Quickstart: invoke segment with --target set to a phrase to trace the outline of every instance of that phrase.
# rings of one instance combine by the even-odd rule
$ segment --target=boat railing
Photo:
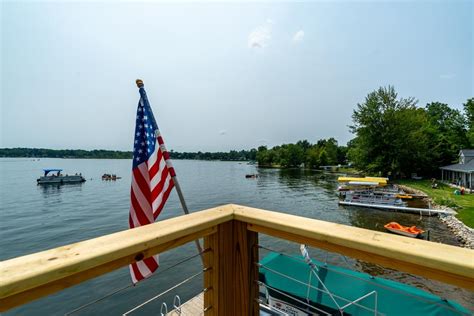
[[[400,201],[401,203],[401,199],[395,194],[393,194],[378,192],[365,192],[352,191],[354,192],[346,193],[346,198],[349,198],[353,200],[356,199],[361,199],[372,202],[389,203],[393,203],[396,201]]]
[[[5,311],[123,267],[158,253],[162,253],[200,238],[204,239],[203,253],[197,255],[203,258],[203,269],[197,273],[204,279],[202,288],[204,298],[203,311],[204,315],[258,315],[260,302],[258,277],[259,245],[259,233],[321,249],[400,271],[407,272],[474,291],[474,273],[473,250],[414,239],[287,214],[236,205],[226,205],[157,222],[153,224],[100,237],[0,262],[0,310]],[[172,287],[167,294],[174,294]]]
[[[349,193],[355,196],[366,197],[371,197],[379,199],[388,198],[395,198],[397,194],[393,193],[382,192],[372,191],[357,191],[355,190]]]

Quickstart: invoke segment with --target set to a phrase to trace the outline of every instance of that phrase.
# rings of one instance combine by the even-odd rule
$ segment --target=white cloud
[[[304,36],[305,34],[303,30],[300,30],[294,34],[293,38],[293,42],[301,42],[304,38]]]
[[[442,79],[449,80],[454,78],[456,75],[451,73],[449,74],[442,74],[439,76],[441,80]]]
[[[248,39],[248,47],[251,48],[265,48],[268,44],[271,38],[272,28],[273,22],[271,19],[267,19],[267,20],[264,25],[258,27],[249,34]]]

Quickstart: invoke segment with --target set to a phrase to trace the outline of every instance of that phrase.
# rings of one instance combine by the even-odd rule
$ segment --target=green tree
[[[310,168],[314,169],[319,167],[320,166],[319,159],[319,149],[317,146],[313,146],[307,150],[305,160],[305,165],[309,168]]]
[[[329,160],[327,153],[325,149],[323,148],[319,153],[319,164],[322,166],[328,165],[328,158]]]
[[[329,138],[326,142],[323,148],[326,152],[327,156],[327,164],[330,165],[336,165],[337,163],[337,154],[338,144],[337,140],[333,138]]]
[[[311,144],[306,140],[301,140],[297,142],[296,145],[300,146],[303,150],[306,154],[306,152],[311,146]]]
[[[447,104],[436,102],[431,102],[426,107],[426,112],[429,119],[431,137],[431,143],[432,151],[429,153],[432,157],[432,165],[439,166],[450,164],[455,162],[460,149],[469,146],[469,142],[466,127],[466,121],[460,111],[450,108]]]
[[[257,164],[263,166],[268,164],[268,151],[266,146],[259,146],[256,155]]]
[[[299,167],[304,161],[304,151],[302,147],[295,144],[286,144],[288,145],[283,145],[281,151],[280,164],[284,167]]]
[[[257,150],[258,149],[253,148],[249,151],[248,156],[248,160],[256,161],[254,160],[256,160]]]
[[[470,148],[474,148],[474,98],[470,98],[463,104],[464,110],[464,114],[466,119],[468,132],[467,130],[467,137],[469,142],[469,146]]]
[[[397,175],[411,171],[414,157],[409,154],[417,145],[408,143],[416,135],[422,134],[419,130],[424,128],[423,115],[423,110],[419,111],[416,107],[417,101],[413,98],[399,98],[393,87],[388,86],[369,93],[364,102],[357,105],[352,115],[353,123],[350,129],[356,136],[349,151],[349,157],[355,166],[370,173],[380,173]],[[410,119],[412,113],[416,119]],[[413,125],[417,123],[423,125]]]
[[[346,146],[338,146],[337,151],[337,164],[345,165],[347,163],[347,159],[348,147]]]

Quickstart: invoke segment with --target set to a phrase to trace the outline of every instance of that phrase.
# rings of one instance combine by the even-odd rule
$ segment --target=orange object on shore
[[[409,227],[398,224],[400,223],[395,222],[391,222],[384,225],[386,229],[394,233],[409,237],[415,237],[424,232],[424,231],[414,226]]]

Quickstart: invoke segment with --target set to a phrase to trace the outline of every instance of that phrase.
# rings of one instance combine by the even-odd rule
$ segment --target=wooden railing
[[[258,315],[258,287],[256,283],[258,272],[255,264],[258,260],[258,233],[264,234],[312,246],[402,271],[411,273],[469,289],[474,291],[474,251],[462,248],[402,237],[374,231],[291,215],[236,205],[225,205],[144,226],[9,260],[0,263],[0,310],[4,311],[109,272],[151,255],[164,252],[199,238],[204,238],[204,248],[211,250],[204,253],[204,266],[208,268],[204,274],[204,303],[207,315]]]

